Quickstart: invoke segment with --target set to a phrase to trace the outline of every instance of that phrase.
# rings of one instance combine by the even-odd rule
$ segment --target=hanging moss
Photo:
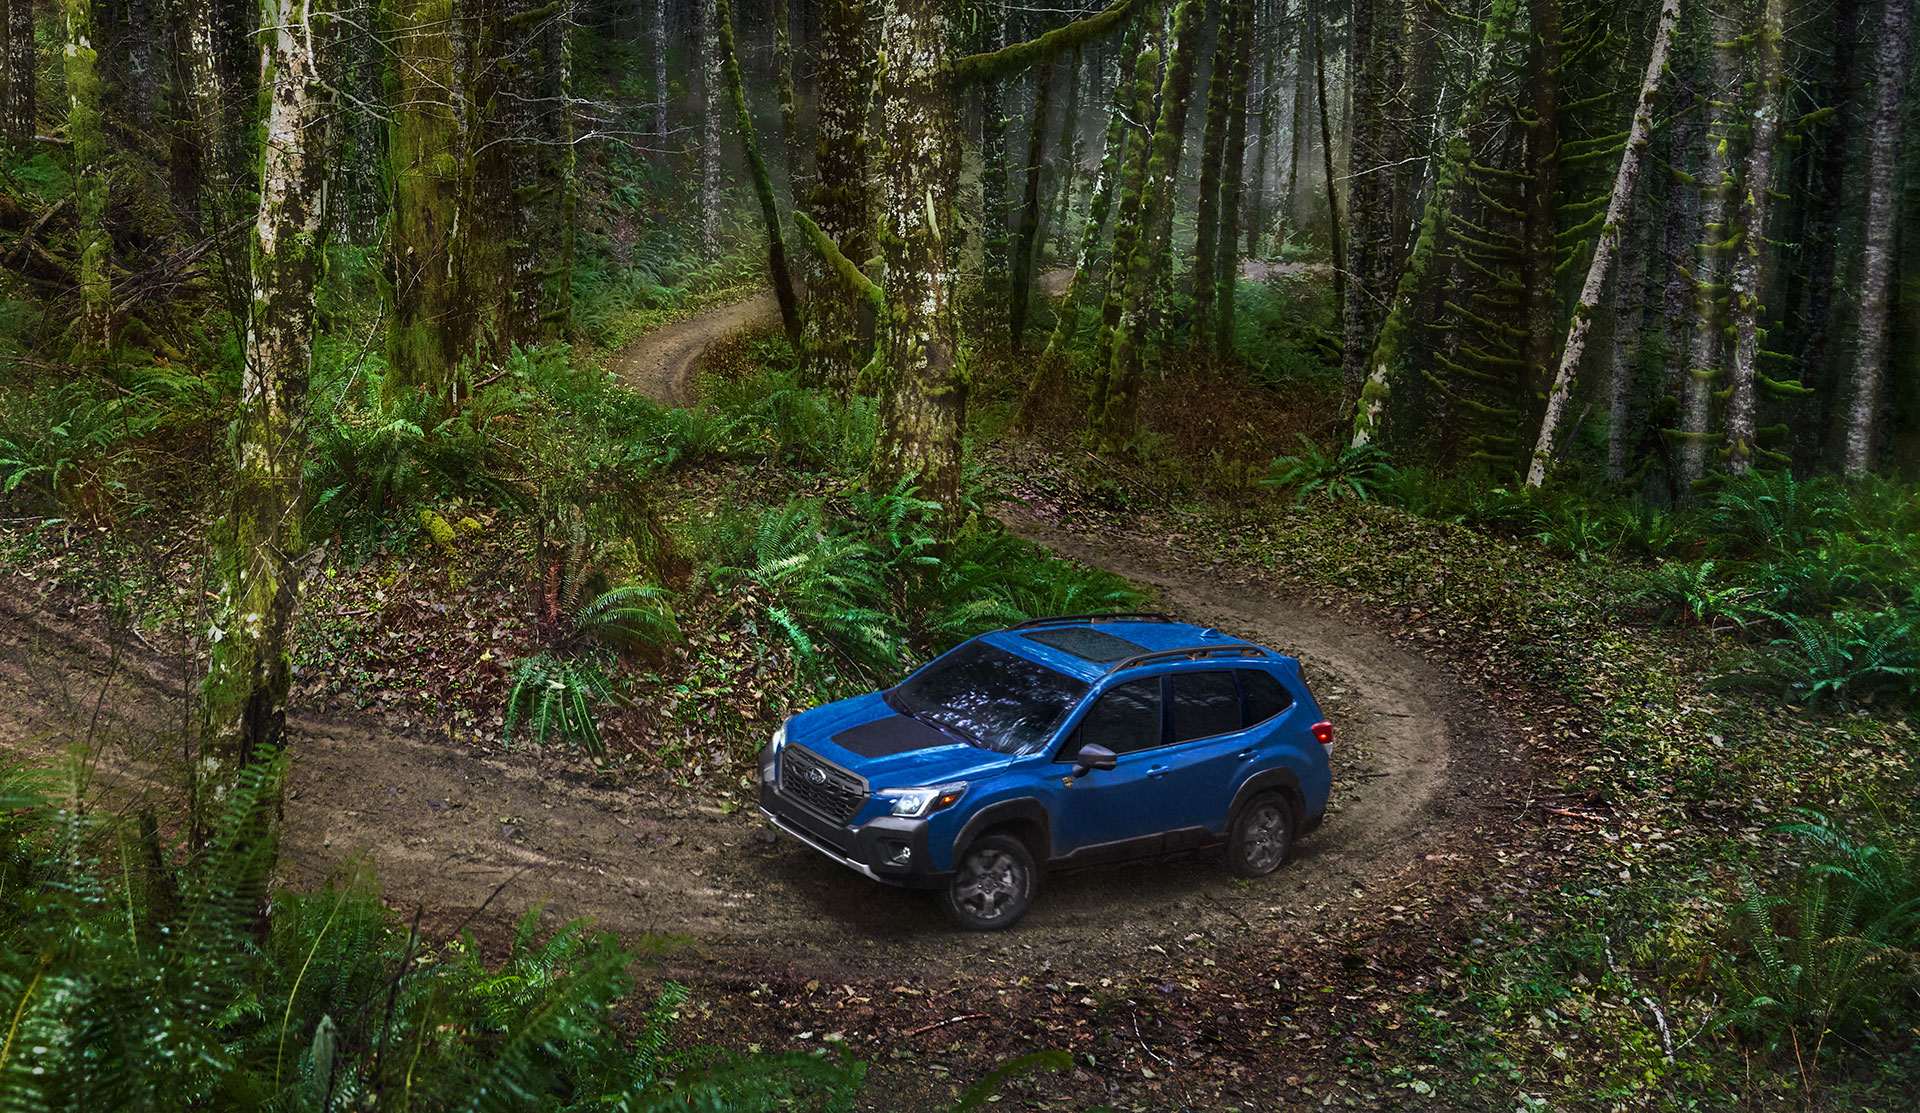
[[[797,349],[802,342],[796,299],[789,270],[777,204],[768,171],[756,140],[734,43],[730,0],[717,0],[716,17],[725,78],[735,114],[736,127],[748,160],[754,187],[760,206],[768,240],[768,261],[770,280],[774,288],[787,339]]]

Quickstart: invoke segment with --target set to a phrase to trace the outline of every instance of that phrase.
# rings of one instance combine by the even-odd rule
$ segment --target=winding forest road
[[[1257,882],[1236,881],[1214,860],[1147,865],[1052,880],[1026,920],[1012,932],[979,936],[951,930],[926,896],[877,885],[772,832],[751,809],[686,803],[559,768],[532,755],[390,730],[369,715],[297,713],[292,722],[295,757],[283,828],[289,882],[309,888],[364,857],[374,864],[391,903],[443,931],[471,922],[492,939],[526,907],[545,899],[550,918],[588,918],[631,939],[647,933],[684,939],[664,964],[677,977],[733,979],[778,972],[836,980],[980,976],[984,971],[1147,974],[1182,962],[1181,953],[1221,944],[1266,947],[1330,927],[1362,908],[1389,904],[1428,885],[1434,862],[1473,851],[1462,834],[1482,822],[1477,785],[1495,775],[1498,715],[1442,669],[1372,630],[1264,587],[1257,571],[1223,564],[1194,569],[1164,546],[1143,540],[1087,540],[1038,517],[1014,514],[1006,524],[1020,535],[1149,588],[1161,609],[1297,654],[1337,726],[1336,809],[1281,873]],[[180,669],[137,643],[108,646],[94,623],[36,584],[0,578],[0,742],[43,753],[88,726],[107,743],[94,773],[122,799],[159,791],[156,770],[182,722]],[[630,382],[661,400],[679,399],[704,347],[761,319],[756,301],[723,308],[644,336],[614,360]]]

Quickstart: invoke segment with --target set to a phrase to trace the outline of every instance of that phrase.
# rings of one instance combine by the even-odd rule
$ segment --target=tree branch
[[[950,77],[956,86],[1000,80],[1056,55],[1086,44],[1106,34],[1132,13],[1135,0],[1117,0],[1112,5],[1098,14],[1043,34],[1034,39],[995,50],[966,56],[953,65]]]
[[[799,210],[792,213],[792,221],[841,278],[879,313],[885,314],[885,300],[882,288],[866,276],[855,263],[848,259],[812,218]]]

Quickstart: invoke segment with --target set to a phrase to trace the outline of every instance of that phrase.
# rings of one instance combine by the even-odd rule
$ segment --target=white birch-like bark
[[[699,0],[700,44],[702,74],[702,114],[703,126],[701,146],[700,197],[701,242],[705,252],[710,258],[719,252],[720,165],[721,77],[715,0]]]
[[[654,102],[651,115],[651,129],[657,142],[667,134],[667,108],[668,90],[667,57],[669,32],[667,0],[652,0],[651,9],[650,46]]]
[[[1559,366],[1555,375],[1526,480],[1527,487],[1541,486],[1592,324],[1621,236],[1621,231],[1634,203],[1638,179],[1653,126],[1653,106],[1658,98],[1667,57],[1680,12],[1680,0],[1664,0],[1636,109],[1617,171],[1603,225],[1568,331]]]
[[[268,94],[258,209],[251,251],[251,300],[246,322],[246,357],[236,422],[232,502],[219,532],[221,584],[206,691],[207,736],[197,777],[197,820],[204,825],[216,812],[248,765],[271,755],[284,745],[290,676],[289,635],[298,595],[298,563],[303,553],[302,485],[308,386],[314,337],[315,291],[323,262],[326,106],[316,58],[317,21],[307,0],[266,0],[261,41],[263,82]]]
[[[1756,105],[1750,121],[1750,139],[1738,216],[1740,235],[1732,270],[1730,293],[1734,330],[1734,344],[1726,422],[1728,471],[1738,476],[1749,471],[1755,453],[1756,387],[1761,286],[1763,279],[1774,153],[1780,131],[1783,106],[1781,51],[1786,19],[1786,0],[1766,0],[1762,22],[1755,34]]]
[[[1857,357],[1844,464],[1846,475],[1863,478],[1870,467],[1887,363],[1887,342],[1896,213],[1895,188],[1904,113],[1904,90],[1911,47],[1912,0],[1887,0],[1876,62],[1874,115],[1868,139],[1867,202],[1862,258]]]

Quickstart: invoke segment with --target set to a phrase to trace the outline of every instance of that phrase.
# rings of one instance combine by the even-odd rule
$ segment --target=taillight
[[[1313,725],[1310,729],[1312,735],[1317,742],[1330,751],[1333,744],[1333,725],[1327,721],[1322,721]]]

